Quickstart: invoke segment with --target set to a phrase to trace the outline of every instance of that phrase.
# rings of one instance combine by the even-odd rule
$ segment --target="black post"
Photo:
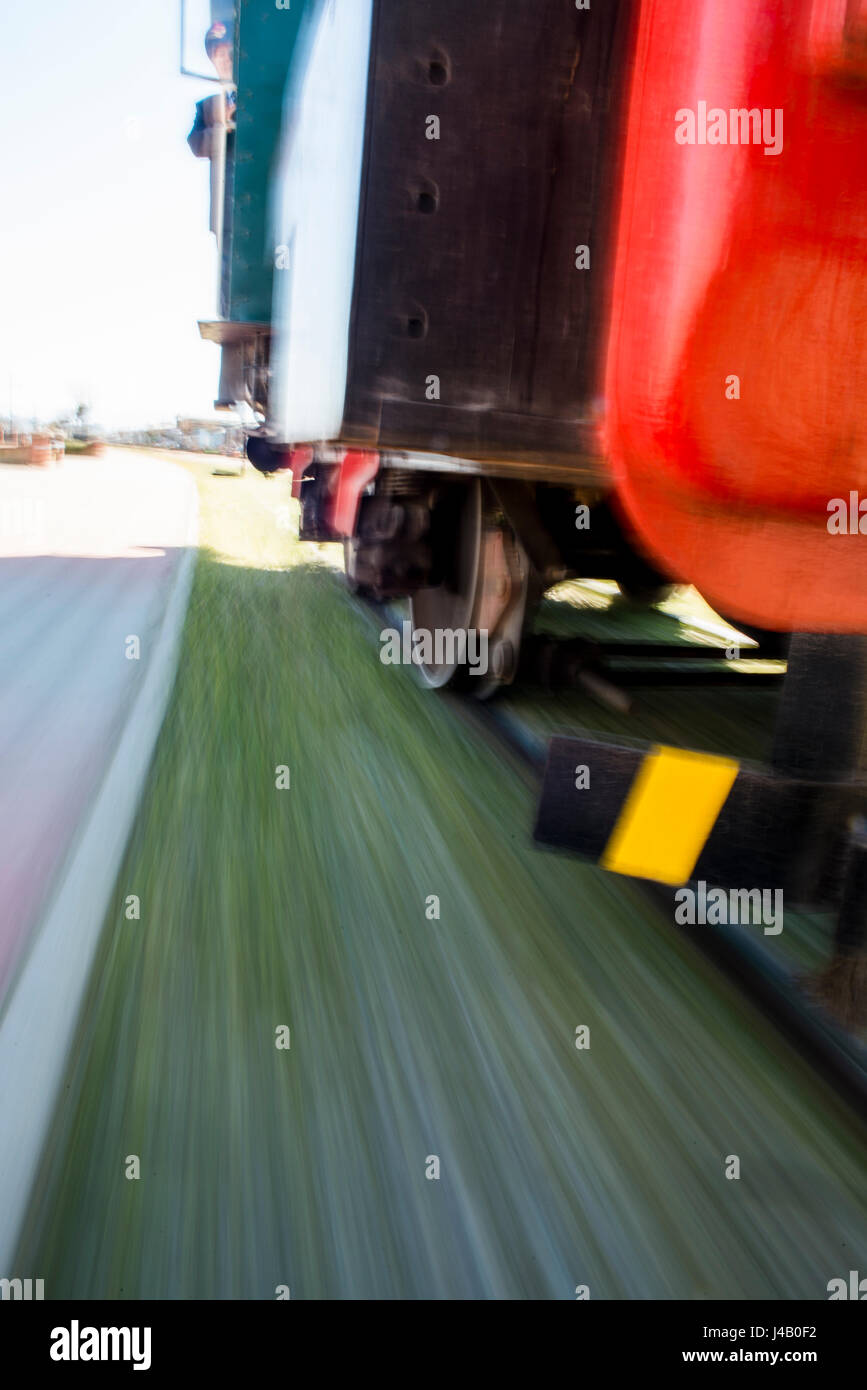
[[[791,641],[788,669],[778,714],[771,766],[782,775],[825,782],[862,783],[867,793],[867,637],[860,635],[796,634]],[[857,815],[848,827],[841,826],[840,887],[841,903],[835,935],[835,964],[854,959],[867,948],[867,820]]]
[[[771,762],[775,772],[795,778],[828,782],[853,780],[867,770],[867,637],[859,635],[795,634],[791,639],[787,672],[779,709]]]

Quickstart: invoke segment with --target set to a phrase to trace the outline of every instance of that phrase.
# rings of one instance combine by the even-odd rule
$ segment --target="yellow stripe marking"
[[[735,780],[739,765],[736,760],[657,745],[646,755],[638,771],[600,861],[602,868],[624,875],[646,878],[675,886],[687,882]]]

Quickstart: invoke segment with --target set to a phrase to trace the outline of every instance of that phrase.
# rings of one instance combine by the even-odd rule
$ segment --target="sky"
[[[46,421],[71,413],[80,399],[91,405],[91,418],[108,429],[172,421],[176,415],[212,416],[219,375],[219,349],[199,338],[197,319],[217,317],[217,265],[214,241],[208,230],[208,161],[195,159],[186,143],[196,101],[216,90],[209,82],[179,75],[179,0],[23,0],[5,5],[0,38],[0,191],[0,416],[8,415],[10,392],[16,417]],[[207,19],[188,46],[203,71],[209,70],[203,42]],[[190,0],[196,20],[208,7]]]

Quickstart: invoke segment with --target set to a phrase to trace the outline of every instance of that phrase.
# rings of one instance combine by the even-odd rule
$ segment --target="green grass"
[[[286,482],[217,478],[191,462],[201,487],[202,543],[174,694],[118,884],[15,1268],[45,1278],[48,1298],[271,1298],[282,1283],[297,1297],[573,1297],[576,1283],[590,1283],[592,1297],[825,1297],[826,1282],[866,1258],[867,1226],[862,1129],[635,886],[531,845],[533,791],[513,768],[405,670],[380,665],[371,617],[347,595],[328,548],[302,546],[285,527]],[[724,1180],[725,1155],[741,1156],[742,1181]],[[141,897],[141,921],[124,920],[126,895]],[[575,1051],[576,1025],[591,1026],[591,1050]],[[141,1156],[141,1180],[124,1179],[126,1155]],[[424,1179],[428,1154],[442,1159],[441,1181]],[[275,767],[291,768],[291,790],[275,790]],[[275,1049],[275,1027],[291,1027],[291,1050]],[[425,917],[428,895],[440,896],[440,920]]]

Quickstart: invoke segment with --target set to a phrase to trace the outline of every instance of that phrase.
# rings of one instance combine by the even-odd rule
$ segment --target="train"
[[[867,0],[420,0],[211,0],[208,51],[224,41],[219,90],[190,138],[212,161],[212,224],[221,245],[220,317],[199,326],[223,351],[218,405],[248,412],[247,458],[262,474],[291,473],[303,538],[342,544],[349,585],[374,599],[408,599],[413,630],[485,630],[490,658],[486,681],[466,682],[465,648],[420,662],[426,682],[489,694],[513,681],[538,598],[564,578],[609,578],[634,602],[657,603],[676,584],[691,584],[738,629],[792,642],[773,765],[755,795],[764,807],[753,832],[775,846],[764,868],[809,901],[862,897],[865,829],[853,830],[852,789],[863,785],[867,723],[867,163]],[[552,806],[571,803],[573,747],[549,768],[541,837],[600,852],[598,824]],[[808,831],[811,883],[796,882],[806,785],[828,788],[828,834],[812,800]],[[731,877],[731,835],[709,872]],[[865,911],[850,903],[847,931],[862,940]]]
[[[610,577],[634,600],[655,602],[677,582],[693,583],[721,613],[761,629],[862,633],[867,627],[864,545],[829,529],[829,506],[852,496],[867,531],[865,212],[864,144],[867,11],[857,0],[611,0],[604,4],[518,0],[501,10],[460,0],[295,0],[293,6],[212,0],[209,49],[221,30],[230,49],[234,118],[210,153],[220,207],[211,212],[221,243],[221,317],[200,327],[223,351],[219,406],[249,409],[248,459],[262,472],[292,471],[306,537],[343,544],[348,581],[378,598],[408,597],[418,627],[487,627],[498,682],[510,681],[535,598],[564,577]],[[461,679],[455,665],[423,671],[435,686]]]

